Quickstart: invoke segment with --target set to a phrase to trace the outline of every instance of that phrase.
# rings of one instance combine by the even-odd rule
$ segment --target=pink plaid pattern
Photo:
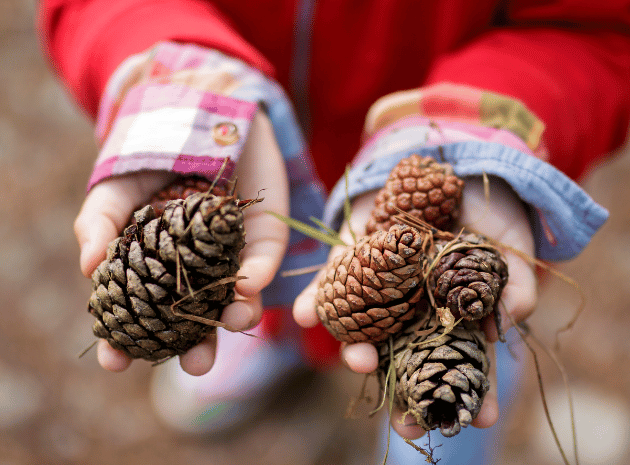
[[[227,158],[228,162],[223,176],[230,176],[246,141],[251,122],[258,108],[257,104],[222,95],[237,87],[239,75],[244,71],[234,64],[231,58],[199,48],[185,48],[163,44],[144,54],[128,59],[112,77],[102,101],[96,130],[97,138],[103,143],[88,185],[88,190],[101,180],[117,175],[144,170],[163,170],[185,174],[196,173],[213,179]],[[229,125],[238,136],[227,142],[217,141],[213,134],[214,128]]]
[[[390,156],[403,150],[417,146],[420,140],[427,146],[437,146],[455,142],[472,141],[483,141],[501,144],[529,154],[533,154],[525,142],[510,131],[450,120],[420,116],[407,116],[381,129],[372,135],[363,145],[354,160],[353,164]]]
[[[448,83],[441,83],[414,90],[395,93],[382,98],[374,104],[367,115],[363,136],[368,146],[385,134],[419,124],[416,135],[422,135],[419,140],[425,140],[432,145],[467,140],[482,140],[503,144],[532,155],[544,161],[548,160],[548,152],[543,140],[544,124],[518,100],[510,97],[463,85]]]

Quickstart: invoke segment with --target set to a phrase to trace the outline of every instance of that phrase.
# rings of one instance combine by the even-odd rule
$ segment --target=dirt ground
[[[110,374],[97,367],[94,351],[79,360],[77,354],[93,341],[90,329],[92,319],[85,310],[91,284],[78,270],[78,248],[71,229],[96,152],[89,121],[75,108],[41,59],[32,22],[35,0],[6,0],[0,3],[0,188],[0,368],[0,465],[63,464],[113,465],[194,463],[220,465],[238,463],[309,465],[371,463],[378,420],[344,420],[343,415],[350,397],[358,393],[362,378],[340,368],[296,380],[282,398],[253,425],[221,440],[181,437],[157,423],[147,398],[151,366],[136,362],[125,374]],[[583,183],[588,192],[611,212],[610,219],[579,258],[555,267],[578,283],[588,301],[575,327],[561,337],[560,357],[573,395],[581,464],[623,465],[630,462],[630,314],[627,303],[630,299],[630,202],[630,153],[624,150],[607,164],[594,170]],[[532,356],[526,354],[526,370],[516,404],[502,418],[502,440],[497,445],[497,463],[551,465],[563,463],[544,418]],[[541,285],[540,305],[530,321],[533,333],[550,348],[553,344],[555,330],[569,322],[581,299],[573,286],[549,276]],[[569,410],[560,372],[542,350],[536,348],[549,409],[570,462],[574,463],[570,441]]]

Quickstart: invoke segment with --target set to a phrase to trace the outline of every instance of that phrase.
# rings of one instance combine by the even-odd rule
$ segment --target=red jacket
[[[553,165],[575,179],[594,161],[620,145],[626,136],[630,117],[630,1],[550,0],[515,0],[510,2],[455,0],[428,1],[408,0],[314,1],[312,24],[307,49],[309,73],[304,84],[309,103],[310,145],[318,172],[329,188],[358,150],[364,117],[371,103],[387,93],[442,81],[461,83],[517,97],[547,124],[546,139]],[[43,0],[40,4],[40,26],[45,45],[55,68],[84,109],[93,116],[110,73],[129,55],[143,51],[161,40],[185,41],[215,48],[246,61],[276,79],[291,92],[296,17],[309,2],[293,0],[213,0]]]

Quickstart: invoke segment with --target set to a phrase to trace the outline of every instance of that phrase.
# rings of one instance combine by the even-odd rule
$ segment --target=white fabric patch
[[[125,140],[121,147],[119,155],[123,156],[149,152],[164,153],[180,153],[191,134],[193,125],[198,109],[194,108],[166,108],[138,114],[129,129]]]

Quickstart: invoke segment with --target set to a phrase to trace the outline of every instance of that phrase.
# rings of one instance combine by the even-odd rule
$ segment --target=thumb
[[[244,199],[258,198],[260,194],[264,195],[264,201],[244,209],[244,218],[247,242],[242,254],[241,274],[249,278],[237,282],[236,287],[237,292],[246,297],[254,296],[270,283],[280,266],[286,250],[289,238],[289,226],[264,211],[268,210],[285,216],[289,216],[289,185],[285,163],[275,137],[272,124],[264,113],[258,112],[253,121],[248,138],[238,162],[236,172],[238,183],[239,196]]]
[[[86,277],[90,277],[93,271],[105,257],[109,243],[117,237],[128,224],[132,213],[136,207],[146,200],[152,194],[174,177],[171,173],[163,172],[145,172],[108,179],[94,186],[88,194],[74,223],[74,230],[81,250],[80,259],[81,271]]]
[[[108,244],[118,236],[127,223],[135,204],[131,205],[131,200],[111,183],[105,182],[94,187],[87,196],[77,217],[74,224],[74,230],[81,250],[80,257],[80,265],[82,273],[88,278],[94,270],[105,257]]]

